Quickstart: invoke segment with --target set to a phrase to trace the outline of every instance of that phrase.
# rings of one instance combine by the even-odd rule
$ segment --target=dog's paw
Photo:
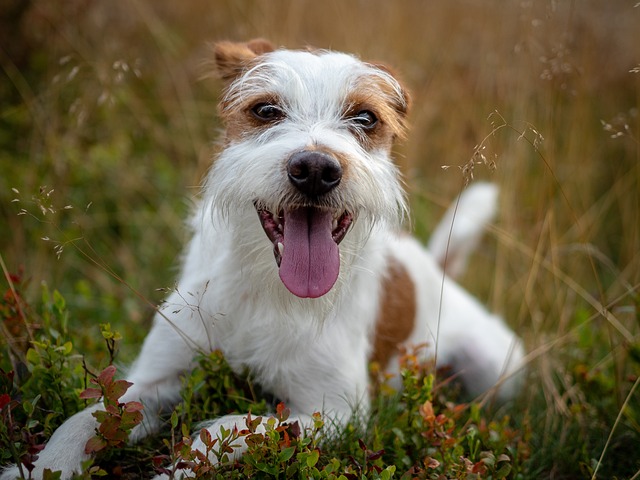
[[[48,469],[52,472],[61,472],[61,480],[68,479],[82,471],[82,463],[91,457],[85,451],[85,446],[88,440],[94,435],[97,423],[91,414],[96,410],[100,409],[101,405],[97,404],[77,413],[65,421],[54,433],[43,450],[38,454],[38,458],[35,463],[35,467],[30,473],[23,467],[23,471],[26,477],[38,480],[43,477],[44,470]],[[12,466],[8,469],[4,470],[0,476],[1,480],[20,478],[20,472],[18,466]]]
[[[237,435],[237,432],[247,429],[246,420],[246,415],[228,415],[204,424],[201,429],[195,434],[191,449],[192,453],[196,451],[206,456],[208,463],[213,466],[216,466],[239,459],[247,450],[247,445],[244,436]],[[204,429],[209,433],[208,437],[213,440],[219,442],[226,442],[229,448],[221,459],[215,452],[220,450],[216,448],[212,449],[206,445],[202,438],[208,438],[199,433]],[[188,469],[175,471],[171,477],[167,474],[161,474],[154,477],[154,480],[193,478],[194,474]],[[255,427],[255,433],[265,433],[266,430],[262,422]]]
[[[20,472],[17,466],[13,465],[6,468],[0,472],[0,480],[15,480],[16,478],[20,478]]]

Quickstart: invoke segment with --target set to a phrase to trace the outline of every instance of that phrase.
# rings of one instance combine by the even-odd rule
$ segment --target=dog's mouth
[[[279,275],[286,288],[296,296],[304,298],[317,298],[327,293],[337,281],[340,266],[339,245],[344,238],[353,220],[352,214],[346,211],[342,212],[323,209],[315,207],[296,207],[282,210],[277,215],[256,205],[259,218],[266,235],[272,243],[275,259],[279,269]]]

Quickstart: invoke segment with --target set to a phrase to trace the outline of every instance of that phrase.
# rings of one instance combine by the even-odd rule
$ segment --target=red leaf
[[[11,402],[11,398],[10,395],[5,393],[0,395],[0,410],[5,409],[3,408]]]
[[[117,380],[109,384],[106,389],[105,395],[109,400],[116,401],[123,396],[126,391],[128,390],[132,383],[124,380]]]
[[[288,433],[287,432],[287,428],[285,428],[282,432],[282,438],[279,443],[280,448],[286,447],[290,447],[291,441]]]
[[[110,385],[116,372],[116,366],[110,365],[104,369],[99,375],[97,381],[98,379],[99,384],[106,386]]]
[[[246,419],[246,425],[249,430],[251,433],[255,433],[258,427],[262,422],[262,417],[260,416],[254,418],[253,419],[249,413]]]
[[[432,403],[431,402],[427,400],[424,404],[419,407],[419,412],[424,420],[425,421],[430,424],[433,423],[434,418],[435,420],[435,415]]]
[[[134,401],[130,401],[125,404],[124,409],[127,412],[141,411],[144,408],[142,403]]]
[[[276,414],[277,419],[281,422],[283,422],[287,420],[290,414],[290,411],[283,402],[279,402],[276,408]]]
[[[98,436],[94,436],[88,440],[85,446],[85,453],[90,454],[95,453],[103,449],[107,446],[107,442]]]
[[[195,450],[192,452],[198,461],[202,463],[207,461],[207,458],[205,454],[198,450]]]
[[[163,454],[159,454],[153,457],[152,458],[152,463],[154,467],[159,467],[166,461],[168,462],[171,458],[167,455]]]
[[[434,458],[428,457],[429,458],[425,459],[425,465],[428,467],[426,468],[434,469],[438,468],[440,466],[440,462]]]
[[[371,454],[367,456],[367,460],[372,461],[379,459],[385,452],[385,450],[383,449],[376,452],[372,452]]]
[[[212,442],[212,437],[209,431],[205,428],[203,428],[200,432],[200,439],[203,443],[206,446],[210,446]]]
[[[300,438],[301,434],[301,430],[300,425],[298,421],[295,421],[289,425],[289,430],[293,438],[297,439]]]
[[[100,398],[102,395],[102,390],[97,388],[88,388],[86,389],[80,393],[79,397],[82,399]]]

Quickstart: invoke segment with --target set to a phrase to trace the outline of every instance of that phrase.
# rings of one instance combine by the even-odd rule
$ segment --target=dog
[[[471,396],[493,389],[499,397],[508,398],[516,394],[525,353],[520,338],[442,271],[447,262],[458,273],[495,210],[497,188],[479,183],[467,189],[435,232],[428,250],[401,228],[408,212],[401,177],[390,156],[393,143],[405,135],[409,97],[405,88],[388,67],[361,61],[352,55],[330,51],[277,49],[263,39],[246,43],[222,42],[215,45],[215,63],[225,87],[218,109],[225,126],[221,151],[208,174],[202,198],[190,222],[193,234],[185,253],[178,285],[159,312],[127,377],[134,384],[120,401],[141,401],[145,407],[145,421],[133,430],[131,440],[136,441],[161,427],[156,412],[180,401],[181,375],[193,368],[195,353],[220,349],[234,371],[248,371],[261,387],[286,403],[291,412],[290,421],[309,428],[314,412],[323,412],[332,425],[341,426],[355,415],[368,418],[369,362],[373,360],[390,372],[397,372],[400,346],[422,345],[421,359],[450,367]],[[88,457],[83,448],[98,426],[91,413],[101,408],[99,403],[72,416],[54,433],[36,463],[35,478],[41,477],[44,468],[62,471],[62,478],[70,477]],[[221,427],[244,429],[245,415],[229,415],[211,421],[206,427],[215,438]],[[15,465],[2,473],[2,480],[18,476]],[[192,447],[205,449],[197,439]]]

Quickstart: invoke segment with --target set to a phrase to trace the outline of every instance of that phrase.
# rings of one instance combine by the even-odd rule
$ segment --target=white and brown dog
[[[405,89],[386,68],[337,52],[276,50],[266,41],[258,40],[247,43],[218,43],[215,49],[217,67],[227,86],[219,107],[226,126],[224,147],[209,174],[204,195],[192,220],[193,237],[187,248],[177,288],[157,317],[127,378],[134,383],[122,401],[140,400],[145,406],[145,422],[134,431],[135,441],[159,426],[153,413],[180,400],[181,375],[193,367],[195,352],[220,349],[233,369],[250,371],[254,380],[291,408],[291,419],[310,426],[312,413],[322,412],[338,425],[350,419],[357,405],[359,415],[368,415],[368,362],[374,359],[391,371],[397,370],[398,345],[426,344],[422,352],[426,361],[437,355],[437,365],[450,365],[471,395],[480,394],[499,384],[499,395],[509,397],[517,387],[514,375],[522,366],[523,352],[520,340],[499,318],[491,314],[443,272],[439,265],[447,254],[458,269],[495,209],[496,189],[482,184],[468,189],[460,200],[454,228],[445,219],[427,250],[399,228],[407,210],[399,173],[390,156],[393,141],[404,134],[408,99]],[[61,470],[66,479],[87,457],[83,449],[97,426],[92,414],[100,405],[88,408],[67,420],[53,435],[36,464],[35,478],[46,468]],[[207,427],[215,436],[222,426],[245,428],[242,414],[216,419]],[[18,471],[15,466],[3,472],[2,479],[15,478]]]

